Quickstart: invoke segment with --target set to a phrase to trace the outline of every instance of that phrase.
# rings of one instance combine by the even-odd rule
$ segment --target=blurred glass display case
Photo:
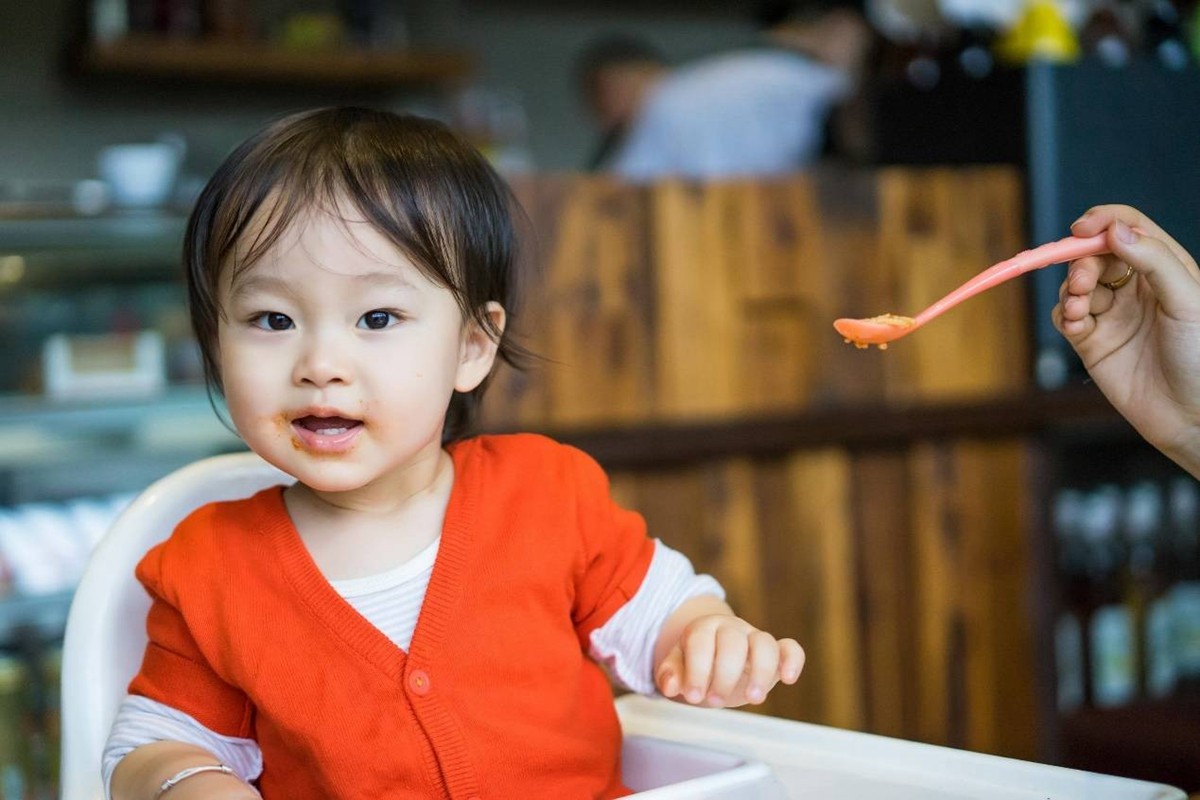
[[[54,797],[57,731],[55,670],[70,597],[93,545],[133,495],[157,478],[199,457],[243,448],[239,439],[222,423],[203,385],[200,359],[189,329],[179,257],[185,221],[183,216],[151,213],[98,216],[5,216],[0,212],[0,473],[0,797]],[[139,350],[131,342],[154,345]]]
[[[184,217],[174,215],[127,214],[99,217],[0,219],[0,402],[0,507],[134,491],[181,462],[239,446],[235,435],[221,423],[204,388],[199,353],[190,334],[179,262]],[[50,370],[63,370],[78,379],[104,373],[118,379],[111,383],[50,381]],[[136,365],[129,341],[154,341],[150,363],[138,353]],[[155,380],[132,380],[137,369]]]

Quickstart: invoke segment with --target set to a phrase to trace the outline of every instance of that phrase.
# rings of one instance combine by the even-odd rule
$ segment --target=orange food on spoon
[[[890,328],[905,329],[912,327],[915,323],[915,318],[890,314],[885,314],[863,320],[843,318],[835,321],[834,326],[837,331],[845,337],[845,342],[854,344],[858,349],[866,349],[872,344],[877,344],[881,350],[887,348],[887,343],[890,339],[878,341],[880,331],[890,331]]]
[[[873,344],[885,350],[888,343],[911,333],[926,323],[971,297],[1027,272],[1060,263],[1109,252],[1105,233],[1085,238],[1069,237],[1022,252],[983,271],[914,317],[886,314],[864,319],[840,318],[834,322],[834,327],[845,340],[862,350]]]

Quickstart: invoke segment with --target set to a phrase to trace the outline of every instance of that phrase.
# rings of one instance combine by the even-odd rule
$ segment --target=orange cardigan
[[[628,793],[620,781],[620,732],[606,676],[586,655],[590,635],[638,590],[654,552],[640,516],[613,505],[601,468],[581,452],[534,435],[478,437],[450,446],[456,473],[435,565],[409,651],[404,653],[343,600],[320,573],[287,516],[279,486],[247,499],[207,505],[185,519],[169,539],[147,553],[136,573],[153,598],[147,624],[150,642],[130,692],[179,708],[219,734],[256,739],[265,765],[258,785],[265,798],[328,800],[332,798],[612,798]]]

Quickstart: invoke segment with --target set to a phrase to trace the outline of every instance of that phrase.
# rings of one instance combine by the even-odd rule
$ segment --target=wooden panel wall
[[[617,473],[613,490],[620,502],[643,513],[653,534],[690,557],[699,570],[713,574],[727,588],[730,602],[741,615],[774,633],[797,637],[809,657],[798,686],[776,690],[761,710],[775,715],[1022,758],[1035,758],[1032,621],[1024,606],[1029,575],[1019,497],[1025,450],[1020,443],[953,442],[923,443],[901,451],[857,453],[832,448],[768,461],[733,459],[652,472]]]
[[[694,184],[672,181],[639,187],[591,176],[540,177],[517,187],[532,227],[524,273],[527,313],[514,315],[514,331],[544,360],[523,377],[502,369],[486,403],[489,427],[562,427],[623,424],[638,421],[709,419],[865,401],[955,400],[982,397],[1024,385],[1028,371],[1026,302],[1022,284],[1010,283],[968,302],[887,351],[858,351],[842,343],[830,325],[835,317],[917,312],[976,273],[1023,248],[1021,188],[1016,172],[1002,167],[819,173],[771,181]]]
[[[516,331],[544,360],[528,374],[501,372],[487,402],[487,428],[564,430],[729,418],[847,405],[979,399],[1025,388],[1028,376],[1024,287],[1014,282],[973,300],[884,352],[845,346],[830,325],[835,317],[916,312],[986,267],[1023,249],[1021,189],[1016,173],[1006,168],[817,173],[774,181],[697,185],[673,181],[642,188],[594,177],[538,178],[517,188],[534,233],[523,270],[529,313],[516,316]],[[800,639],[810,658],[800,685],[775,693],[763,709],[777,715],[1026,758],[1035,756],[1031,616],[1026,611],[1029,553],[1022,526],[1025,447],[1018,441],[943,440],[798,451],[771,460],[739,457],[614,474],[614,494],[647,517],[652,532],[722,580],[736,609],[753,622]]]

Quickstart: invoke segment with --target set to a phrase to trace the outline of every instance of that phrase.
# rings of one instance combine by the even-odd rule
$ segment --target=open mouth
[[[334,452],[347,449],[353,443],[363,426],[363,421],[337,416],[326,416],[306,415],[294,419],[291,424],[301,447],[321,452]]]
[[[335,436],[343,434],[351,429],[362,425],[361,421],[336,416],[330,417],[319,417],[310,415],[299,418],[293,421],[293,425],[303,428],[319,436]]]

